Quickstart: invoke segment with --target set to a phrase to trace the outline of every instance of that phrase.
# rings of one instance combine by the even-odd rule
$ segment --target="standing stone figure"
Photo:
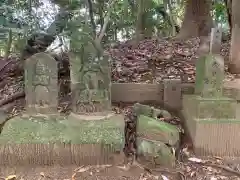
[[[75,52],[73,48],[70,53],[71,74],[71,78],[72,86],[71,84],[72,94],[72,109],[74,114],[81,115],[91,115],[104,116],[111,111],[111,99],[110,92],[111,82],[109,62],[109,56],[100,56],[100,58],[96,52],[96,50],[89,42],[85,45],[80,47],[81,51],[76,51]]]
[[[25,82],[26,104],[26,109],[28,114],[36,114],[38,113],[43,114],[57,114],[58,98],[58,90],[57,63],[53,57],[45,53],[38,53],[28,58],[25,62]]]

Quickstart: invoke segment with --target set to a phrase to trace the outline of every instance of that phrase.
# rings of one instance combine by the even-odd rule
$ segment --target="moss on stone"
[[[123,144],[123,126],[119,126],[123,123],[123,118],[121,118],[114,116],[111,118],[104,120],[91,120],[85,121],[70,119],[59,116],[60,117],[43,118],[45,117],[36,117],[32,118],[16,117],[8,121],[4,126],[2,132],[0,136],[0,143],[61,143],[84,144],[93,144],[97,143],[116,144]],[[122,123],[116,123],[116,121],[122,121]]]

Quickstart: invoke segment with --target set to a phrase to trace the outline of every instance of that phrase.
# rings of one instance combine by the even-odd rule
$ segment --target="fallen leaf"
[[[162,179],[165,180],[169,180],[169,178],[165,177],[167,176],[161,175]]]
[[[7,180],[16,180],[17,175],[16,177],[16,175],[11,175],[6,178],[4,179]]]
[[[74,173],[71,178],[71,180],[75,180],[76,173]]]
[[[187,159],[190,161],[200,163],[201,163],[205,162],[201,159],[193,157]]]
[[[122,170],[127,171],[130,169],[130,165],[128,163],[127,165],[119,166],[117,166],[118,168]]]
[[[88,171],[91,167],[92,166],[88,166],[84,167],[81,167],[76,171],[80,173]]]
[[[217,180],[218,178],[212,176],[210,179],[211,180]]]
[[[190,177],[192,177],[196,176],[196,172],[194,171],[190,173]]]
[[[45,176],[44,172],[40,172],[40,174],[42,177],[46,177]]]

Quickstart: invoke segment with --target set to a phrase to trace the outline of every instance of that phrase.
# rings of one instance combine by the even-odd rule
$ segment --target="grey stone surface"
[[[164,85],[164,104],[168,105],[169,106],[178,109],[176,108],[181,108],[182,104],[181,106],[182,99],[181,101],[181,80],[179,79],[166,79],[163,81]]]
[[[28,58],[25,62],[25,83],[26,103],[26,107],[27,113],[31,114],[35,114],[39,113],[44,114],[53,114],[57,113],[58,99],[58,74],[57,63],[53,57],[45,53],[38,53]]]
[[[110,92],[111,82],[110,74],[109,57],[107,56],[98,56],[96,49],[87,43],[81,46],[82,51],[76,51],[72,50],[70,58],[71,69],[72,89],[72,109],[74,113],[79,114],[100,115],[104,115],[111,111],[111,96]],[[75,68],[79,66],[81,68]]]

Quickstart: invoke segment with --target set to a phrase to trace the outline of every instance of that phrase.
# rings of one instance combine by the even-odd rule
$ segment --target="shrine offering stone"
[[[57,63],[53,57],[45,53],[38,53],[28,58],[25,62],[25,82],[26,104],[26,109],[28,114],[38,114],[36,113],[45,114],[57,114],[58,98],[58,74]]]
[[[207,55],[198,60],[196,66],[196,74],[195,89],[195,93],[200,95],[204,97],[217,97],[222,96],[223,83],[224,77],[224,62],[223,58],[219,56]]]
[[[88,45],[89,46],[82,47],[83,49],[81,53],[77,52],[71,52],[70,65],[71,63],[72,98],[73,112],[77,114],[88,115],[104,115],[108,114],[111,110],[111,96],[110,92],[111,82],[110,75],[109,56],[103,56],[99,57],[95,54],[96,50],[92,47]]]

